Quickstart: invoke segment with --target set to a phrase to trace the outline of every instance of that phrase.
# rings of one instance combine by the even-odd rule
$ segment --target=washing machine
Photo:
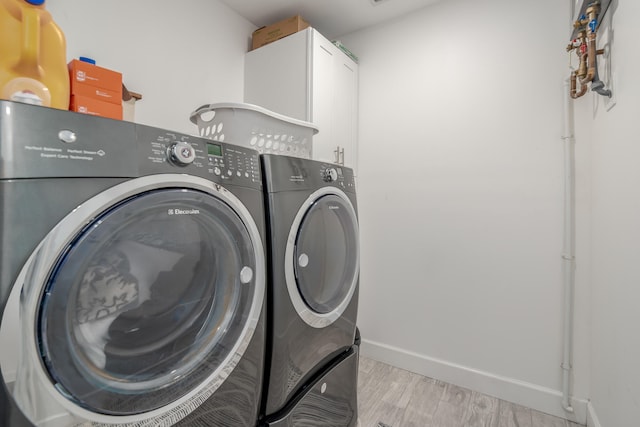
[[[329,418],[309,415],[304,419],[316,419],[334,426],[351,426],[356,422],[355,387],[356,370],[348,368],[332,373],[331,367],[357,364],[357,350],[354,346],[358,303],[359,263],[359,238],[355,181],[352,169],[331,164],[293,157],[274,155],[261,155],[264,178],[268,236],[268,295],[269,330],[263,411],[266,425],[281,425],[295,418],[303,405],[307,414],[318,413],[309,407],[330,412],[334,409],[330,406],[315,403],[324,401],[312,393],[308,399],[303,398],[312,388],[325,389],[318,395],[329,399],[345,411],[341,416],[344,421],[327,423]]]
[[[0,101],[0,425],[13,427],[124,426],[255,426],[259,412],[265,348],[265,287],[264,216],[259,155],[255,151],[156,128],[36,106]]]

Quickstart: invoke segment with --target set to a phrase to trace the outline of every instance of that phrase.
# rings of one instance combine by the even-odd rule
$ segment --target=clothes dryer
[[[261,159],[263,167],[269,241],[268,246],[269,269],[268,292],[269,334],[264,409],[265,420],[286,418],[291,409],[288,405],[300,399],[300,394],[317,382],[319,377],[325,376],[329,367],[352,349],[356,330],[359,274],[359,234],[355,182],[352,169],[311,160],[275,155],[262,155]],[[355,384],[351,380],[349,389],[339,386],[336,396],[355,401]],[[351,378],[356,378],[358,373],[354,372]]]
[[[259,411],[265,347],[265,296],[264,217],[259,156],[255,151],[160,129],[47,108],[2,101],[0,105],[0,389],[0,425],[13,427],[122,426],[255,426]]]

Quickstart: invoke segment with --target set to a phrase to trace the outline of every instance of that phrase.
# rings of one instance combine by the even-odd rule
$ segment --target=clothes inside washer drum
[[[111,324],[108,331],[108,338],[105,348],[106,362],[105,369],[109,372],[117,372],[120,376],[137,375],[152,369],[155,373],[173,370],[176,362],[183,358],[206,322],[213,299],[216,297],[215,286],[210,286],[211,290],[204,298],[192,298],[183,288],[184,296],[179,293],[181,287],[176,284],[192,281],[197,272],[202,269],[202,258],[207,258],[207,266],[204,271],[215,271],[215,257],[206,250],[205,243],[192,248],[168,271],[161,272],[150,287],[150,298],[134,308],[122,311]],[[211,279],[200,282],[203,287]]]
[[[80,286],[77,299],[76,320],[78,324],[84,324],[90,322],[94,322],[119,313],[129,305],[138,301],[138,279],[130,273],[130,264],[126,254],[119,250],[114,250],[103,255],[96,264],[89,267],[84,274]]]

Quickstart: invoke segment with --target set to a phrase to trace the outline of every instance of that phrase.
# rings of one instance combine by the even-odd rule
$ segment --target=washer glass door
[[[344,193],[335,192],[322,195],[314,200],[306,210],[298,228],[293,254],[295,275],[299,293],[306,305],[316,314],[328,316],[341,313],[347,305],[356,285],[359,269],[358,225],[354,208]]]
[[[258,249],[238,212],[224,200],[206,192],[187,188],[169,188],[148,191],[123,200],[102,213],[83,228],[57,259],[41,295],[36,323],[38,349],[46,371],[58,390],[72,402],[94,413],[109,415],[133,415],[161,408],[200,386],[227,359],[246,330],[256,292],[255,275]]]

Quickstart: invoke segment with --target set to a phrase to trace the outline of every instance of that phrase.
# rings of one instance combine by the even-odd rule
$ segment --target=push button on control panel
[[[67,144],[70,144],[76,142],[77,138],[77,137],[74,131],[68,130],[64,129],[66,130],[61,130],[58,134],[58,138],[63,142]]]

